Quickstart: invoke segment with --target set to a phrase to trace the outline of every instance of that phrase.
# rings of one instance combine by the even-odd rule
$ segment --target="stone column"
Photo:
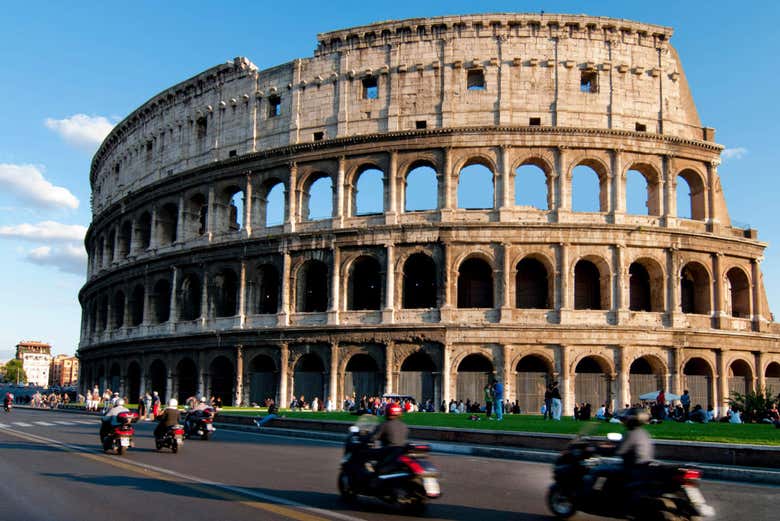
[[[511,291],[511,276],[513,269],[511,265],[511,244],[507,243],[502,243],[501,251],[502,255],[501,287],[500,290],[501,299],[500,306],[500,321],[503,323],[512,321],[512,303],[510,299]]]
[[[280,377],[279,388],[279,393],[277,401],[279,408],[287,408],[289,405],[289,394],[288,387],[289,377],[288,373],[289,357],[289,348],[287,343],[280,343],[280,362],[279,373]]]
[[[501,364],[499,368],[499,373],[504,386],[504,397],[505,401],[509,399],[512,404],[516,398],[515,394],[516,392],[514,385],[515,383],[511,377],[513,372],[511,365],[511,347],[504,343],[501,347]]]
[[[455,206],[453,202],[453,193],[452,154],[451,148],[448,147],[443,149],[443,163],[441,175],[441,181],[439,184],[441,192],[439,206],[442,220],[447,220],[446,215],[454,210]]]
[[[178,277],[179,271],[177,267],[173,266],[171,269],[172,275],[171,290],[169,308],[169,324],[173,327],[177,321],[179,313],[178,308],[178,300],[177,296],[178,292]]]
[[[216,197],[214,185],[210,185],[208,189],[207,214],[206,232],[205,234],[208,240],[211,241],[216,231]]]
[[[567,171],[567,167],[566,162],[567,156],[565,147],[557,147],[556,154],[555,166],[557,182],[556,193],[557,206],[554,208],[559,214],[571,211],[571,189],[570,191],[571,179]]]
[[[334,188],[333,215],[333,227],[343,227],[345,202],[344,196],[345,190],[346,161],[344,156],[340,156],[338,160],[338,168],[336,180],[336,185]],[[349,206],[350,210],[350,215],[354,215],[356,209],[351,207],[354,201],[354,197]]]
[[[156,206],[153,206],[151,213],[151,219],[149,247],[147,248],[150,250],[156,249],[159,245],[158,234],[158,225],[157,220],[158,210]],[[104,256],[104,266],[105,264],[105,254]]]
[[[612,191],[611,206],[608,210],[612,213],[616,224],[620,222],[623,216],[626,212],[625,184],[627,179],[627,173],[623,172],[622,150],[615,148],[612,152]]]
[[[630,296],[629,287],[630,289],[630,276],[625,265],[624,245],[616,244],[614,247],[614,263],[613,272],[615,276],[614,286],[615,296],[612,303],[612,307],[616,312],[618,323],[624,323],[629,320]]]
[[[452,397],[451,380],[452,369],[451,354],[452,347],[449,343],[445,343],[442,348],[443,352],[442,373],[442,399],[446,405],[446,412],[449,412],[449,403]]]
[[[197,357],[198,361],[197,370],[198,368],[197,376],[197,380],[198,396],[208,398],[207,394],[206,381],[205,353],[206,352],[200,350]]]
[[[510,217],[508,212],[514,205],[514,187],[511,181],[511,166],[509,156],[509,146],[500,146],[500,163],[501,173],[500,171],[501,188],[498,192],[499,198],[497,202],[499,207],[501,220],[509,220]]]
[[[281,293],[281,304],[278,319],[279,325],[284,326],[289,325],[289,319],[292,312],[290,300],[290,296],[292,283],[290,279],[291,261],[290,255],[287,249],[285,248],[282,255]]]
[[[440,310],[440,322],[448,322],[451,318],[451,311],[454,306],[452,300],[452,289],[453,281],[451,264],[452,260],[451,243],[442,243],[444,261],[442,268],[443,279],[442,296],[443,301]]]
[[[385,292],[385,308],[382,314],[382,319],[383,323],[394,323],[395,295],[395,249],[393,244],[386,244],[386,269]]]
[[[569,365],[570,363],[570,359],[569,346],[562,344],[560,346],[560,361],[561,365],[560,382],[560,388],[562,396],[563,414],[568,415],[573,414],[574,400],[573,383],[571,378]]]
[[[766,378],[764,366],[765,367],[767,360],[766,353],[762,352],[758,352],[755,356],[756,378],[757,388],[756,390],[760,392],[766,392]]]
[[[663,158],[663,170],[662,174],[663,182],[663,194],[662,192],[664,224],[668,227],[676,225],[677,212],[676,195],[676,188],[677,184],[675,175],[673,169],[673,157],[666,154]]]
[[[343,401],[338,385],[338,342],[332,342],[330,348],[330,362],[329,385],[328,394],[333,400],[337,405]]]
[[[185,238],[185,215],[184,208],[185,206],[184,197],[181,193],[178,200],[178,210],[177,221],[176,240],[173,242],[184,242]]]
[[[297,163],[291,162],[289,165],[289,169],[286,198],[287,202],[285,212],[284,232],[290,233],[295,231],[298,218],[297,201]]]
[[[239,406],[244,405],[243,394],[244,368],[243,346],[240,344],[236,344],[236,376],[234,392],[234,405]]]
[[[559,256],[560,260],[558,276],[559,276],[558,286],[559,296],[559,311],[568,311],[572,309],[572,289],[570,286],[570,276],[571,270],[569,264],[569,245],[565,243],[559,243]]]
[[[718,383],[716,388],[717,392],[715,396],[715,401],[721,408],[721,416],[728,408],[729,389],[728,384],[728,369],[726,365],[726,358],[728,351],[721,349],[717,354],[717,372],[716,379]]]
[[[764,310],[762,298],[763,292],[763,285],[762,276],[760,268],[760,264],[763,258],[751,259],[752,298],[752,318],[754,330],[762,331],[766,328],[767,322],[763,315]]]
[[[628,360],[627,348],[625,345],[617,346],[619,350],[620,363],[618,371],[618,402],[614,410],[622,408],[624,404],[631,403],[630,384],[630,366]]]
[[[715,187],[719,184],[717,181],[718,176],[717,169],[721,161],[717,160],[712,160],[707,166],[707,197],[706,201],[707,205],[707,211],[705,215],[708,223],[711,227],[711,231],[717,231],[714,229],[720,222],[720,217],[715,198]]]
[[[173,369],[172,364],[170,360],[166,364],[166,396],[163,397],[166,403],[170,398],[175,398],[174,391],[174,386]],[[164,402],[163,404],[162,404],[164,409]]]
[[[207,272],[204,267],[202,288],[201,303],[201,310],[200,319],[202,326],[208,320],[212,317],[211,310],[210,310],[208,290],[209,280],[208,272]]]
[[[247,236],[252,236],[253,203],[253,188],[251,172],[247,172],[245,175],[244,210],[244,229]]]
[[[247,292],[246,269],[246,260],[242,260],[240,269],[239,294],[238,310],[240,327],[243,328],[245,324],[247,311]]]
[[[340,270],[340,250],[335,243],[332,246],[332,257],[333,263],[331,272],[330,291],[331,297],[330,302],[330,306],[328,310],[328,324],[339,324],[340,298],[340,285],[341,281]]]
[[[682,378],[684,369],[682,366],[683,355],[681,347],[676,346],[672,348],[672,361],[673,359],[672,375],[671,392],[675,394],[681,395],[683,390],[683,383]]]
[[[389,153],[389,161],[388,172],[386,173],[387,183],[387,190],[385,210],[385,220],[386,224],[395,224],[398,220],[398,205],[397,184],[398,152],[394,150]]]
[[[142,400],[145,393],[147,391],[146,386],[146,379],[145,368],[142,363],[139,380],[139,392],[140,394],[139,398],[139,402]]]
[[[385,394],[391,394],[394,392],[393,379],[394,365],[394,357],[395,345],[394,341],[391,340],[386,342],[385,347],[386,347],[385,358]]]
[[[712,265],[713,281],[712,285],[713,293],[713,316],[715,317],[716,327],[722,328],[726,327],[726,302],[724,288],[723,263],[723,253],[717,252],[712,255]]]
[[[668,301],[669,305],[668,312],[672,325],[679,324],[682,319],[681,313],[680,302],[679,284],[680,280],[679,267],[679,261],[676,248],[668,248],[667,253]]]

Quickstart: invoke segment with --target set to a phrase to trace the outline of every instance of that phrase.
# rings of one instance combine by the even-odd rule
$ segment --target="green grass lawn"
[[[585,423],[566,418],[559,422],[543,420],[539,415],[506,415],[503,421],[489,421],[484,418],[484,414],[480,415],[480,421],[471,421],[468,414],[420,413],[404,414],[403,419],[408,425],[493,430],[502,430],[523,432],[544,433],[575,434],[587,426],[594,435],[605,435],[609,432],[624,432],[622,425],[593,421]],[[647,429],[653,438],[693,441],[767,445],[780,445],[780,430],[769,424],[748,424],[734,425],[726,423],[690,424],[671,422],[666,422],[656,425],[649,425]],[[294,412],[283,410],[281,415],[291,418],[343,421],[353,422],[357,417],[345,412],[328,413],[324,412]],[[259,416],[266,414],[265,408],[239,408],[225,407],[222,412],[228,414]]]

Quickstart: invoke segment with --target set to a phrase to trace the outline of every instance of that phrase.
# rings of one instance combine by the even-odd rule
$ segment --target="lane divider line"
[[[120,461],[91,447],[66,443],[26,432],[19,432],[3,426],[1,432],[20,438],[54,446],[64,451],[98,462],[114,466],[135,473],[174,483],[178,485],[195,489],[199,492],[217,495],[227,500],[235,501],[250,507],[271,512],[300,521],[326,521],[331,518],[343,521],[367,521],[361,518],[311,506],[284,498],[251,490],[246,488],[208,480],[143,463],[127,460]],[[183,483],[173,478],[188,480],[191,483]],[[247,496],[261,501],[246,500]]]

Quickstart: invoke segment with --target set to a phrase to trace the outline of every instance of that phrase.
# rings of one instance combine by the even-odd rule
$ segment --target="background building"
[[[74,386],[78,384],[79,362],[77,357],[60,354],[53,357],[51,361],[51,366],[49,380],[49,386],[65,387]]]
[[[28,383],[39,386],[46,387],[49,383],[49,376],[51,361],[51,346],[46,343],[35,341],[23,341],[16,345],[16,358],[22,360],[23,368],[28,379]]]

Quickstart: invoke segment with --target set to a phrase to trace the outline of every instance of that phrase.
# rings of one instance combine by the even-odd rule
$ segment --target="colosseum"
[[[93,219],[85,240],[89,256],[88,279],[79,296],[83,311],[81,337],[82,387],[107,386],[136,400],[142,389],[181,399],[201,392],[221,397],[225,404],[258,403],[271,396],[286,407],[292,395],[340,401],[353,394],[401,393],[436,402],[482,398],[482,386],[492,376],[505,382],[508,397],[526,411],[538,411],[547,381],[560,381],[566,413],[578,402],[624,404],[653,389],[690,390],[695,404],[722,406],[732,392],[769,387],[780,392],[780,331],[768,308],[760,266],[765,247],[755,232],[731,224],[718,172],[721,151],[712,128],[702,126],[668,27],[597,17],[560,15],[495,14],[392,21],[320,34],[314,55],[261,71],[244,57],[213,67],[153,97],[116,126],[95,154],[90,171]]]

